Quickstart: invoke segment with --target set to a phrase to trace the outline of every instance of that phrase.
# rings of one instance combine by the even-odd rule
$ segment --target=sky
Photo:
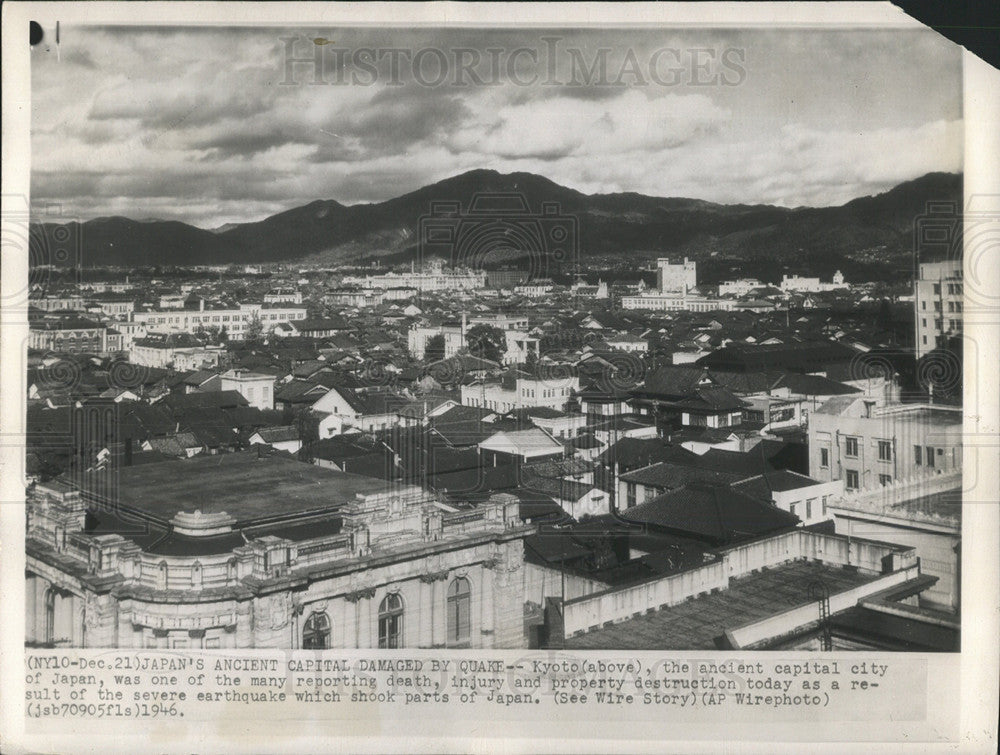
[[[93,27],[62,27],[58,49],[50,40],[32,49],[32,201],[34,214],[84,220],[109,215],[180,220],[203,228],[252,221],[322,198],[349,204],[382,201],[474,168],[533,172],[585,193],[633,192],[727,203],[828,206],[880,192],[932,171],[962,171],[961,50],[932,31],[914,30],[517,29],[288,28],[280,29]]]

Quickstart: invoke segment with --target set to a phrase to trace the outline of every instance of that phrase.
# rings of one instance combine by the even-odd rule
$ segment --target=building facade
[[[915,351],[918,359],[935,348],[940,338],[962,334],[964,290],[961,260],[950,260],[945,262],[920,264],[914,292],[915,324]]]
[[[809,476],[820,481],[843,480],[847,492],[888,484],[917,475],[945,473],[962,468],[963,415],[960,408],[920,404],[897,404],[878,407],[873,399],[859,398],[843,400],[832,399],[811,414],[808,421]]]
[[[35,486],[28,496],[26,637],[29,644],[64,647],[199,648],[515,648],[524,646],[522,586],[523,537],[533,531],[519,520],[517,498],[499,495],[482,504],[461,508],[440,504],[418,488],[396,486],[274,456],[257,459],[251,454],[231,454],[220,457],[174,461],[122,470],[120,511],[142,518],[146,526],[125,525],[81,493],[60,482]],[[230,498],[223,508],[184,498],[199,484],[218,490],[221,475],[231,485],[250,479],[256,488],[241,504]],[[157,482],[157,508],[144,504],[142,490]],[[309,483],[289,497],[289,475]],[[284,490],[274,486],[275,478],[286,481]]]

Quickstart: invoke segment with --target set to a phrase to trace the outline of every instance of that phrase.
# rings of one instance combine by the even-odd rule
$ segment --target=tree
[[[444,359],[445,355],[445,340],[443,334],[435,334],[425,343],[424,356],[425,360],[429,362],[434,362]]]
[[[245,334],[245,341],[252,343],[259,341],[263,332],[263,325],[259,318],[255,314],[247,326]]]
[[[226,325],[222,325],[219,331],[218,336],[219,344],[228,342],[229,338],[228,331]]]
[[[478,324],[468,329],[465,335],[465,341],[468,352],[475,357],[501,363],[507,350],[506,336],[503,330],[494,326],[485,324]]]

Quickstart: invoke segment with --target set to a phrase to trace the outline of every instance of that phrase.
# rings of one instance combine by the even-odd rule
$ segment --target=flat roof
[[[289,517],[312,511],[336,511],[359,494],[374,494],[399,490],[399,486],[376,479],[320,467],[280,455],[259,455],[254,451],[212,455],[119,469],[118,501],[123,508],[132,509],[162,522],[167,522],[180,512],[199,510],[204,514],[228,513],[240,526],[247,526],[259,521]]]
[[[838,567],[807,561],[795,561],[732,580],[727,590],[711,594],[578,636],[566,637],[565,649],[654,649],[659,650],[700,649],[717,649],[716,641],[725,631],[772,616],[810,602],[809,584],[821,579],[833,595],[879,578]]]

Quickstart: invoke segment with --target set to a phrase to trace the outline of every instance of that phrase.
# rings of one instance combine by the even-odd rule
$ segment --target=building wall
[[[936,347],[938,337],[962,333],[964,295],[961,260],[952,260],[945,262],[920,264],[915,285],[914,301],[915,321],[915,351],[918,359]]]
[[[657,260],[657,283],[660,293],[675,291],[684,291],[695,288],[697,283],[696,263],[685,258],[683,263],[672,264],[669,259],[663,258]]]
[[[846,490],[869,488],[882,483],[907,478],[922,472],[946,472],[960,468],[962,463],[962,410],[922,405],[900,405],[875,411],[872,417],[856,417],[813,412],[809,419],[809,476],[818,480],[844,480]],[[923,413],[930,408],[951,418],[951,424],[944,425],[928,419]],[[889,443],[890,459],[880,458],[880,442]],[[932,449],[933,464],[928,462],[928,449]],[[857,472],[856,486],[853,477],[848,472]],[[856,453],[852,453],[854,444],[851,439],[856,441]]]

